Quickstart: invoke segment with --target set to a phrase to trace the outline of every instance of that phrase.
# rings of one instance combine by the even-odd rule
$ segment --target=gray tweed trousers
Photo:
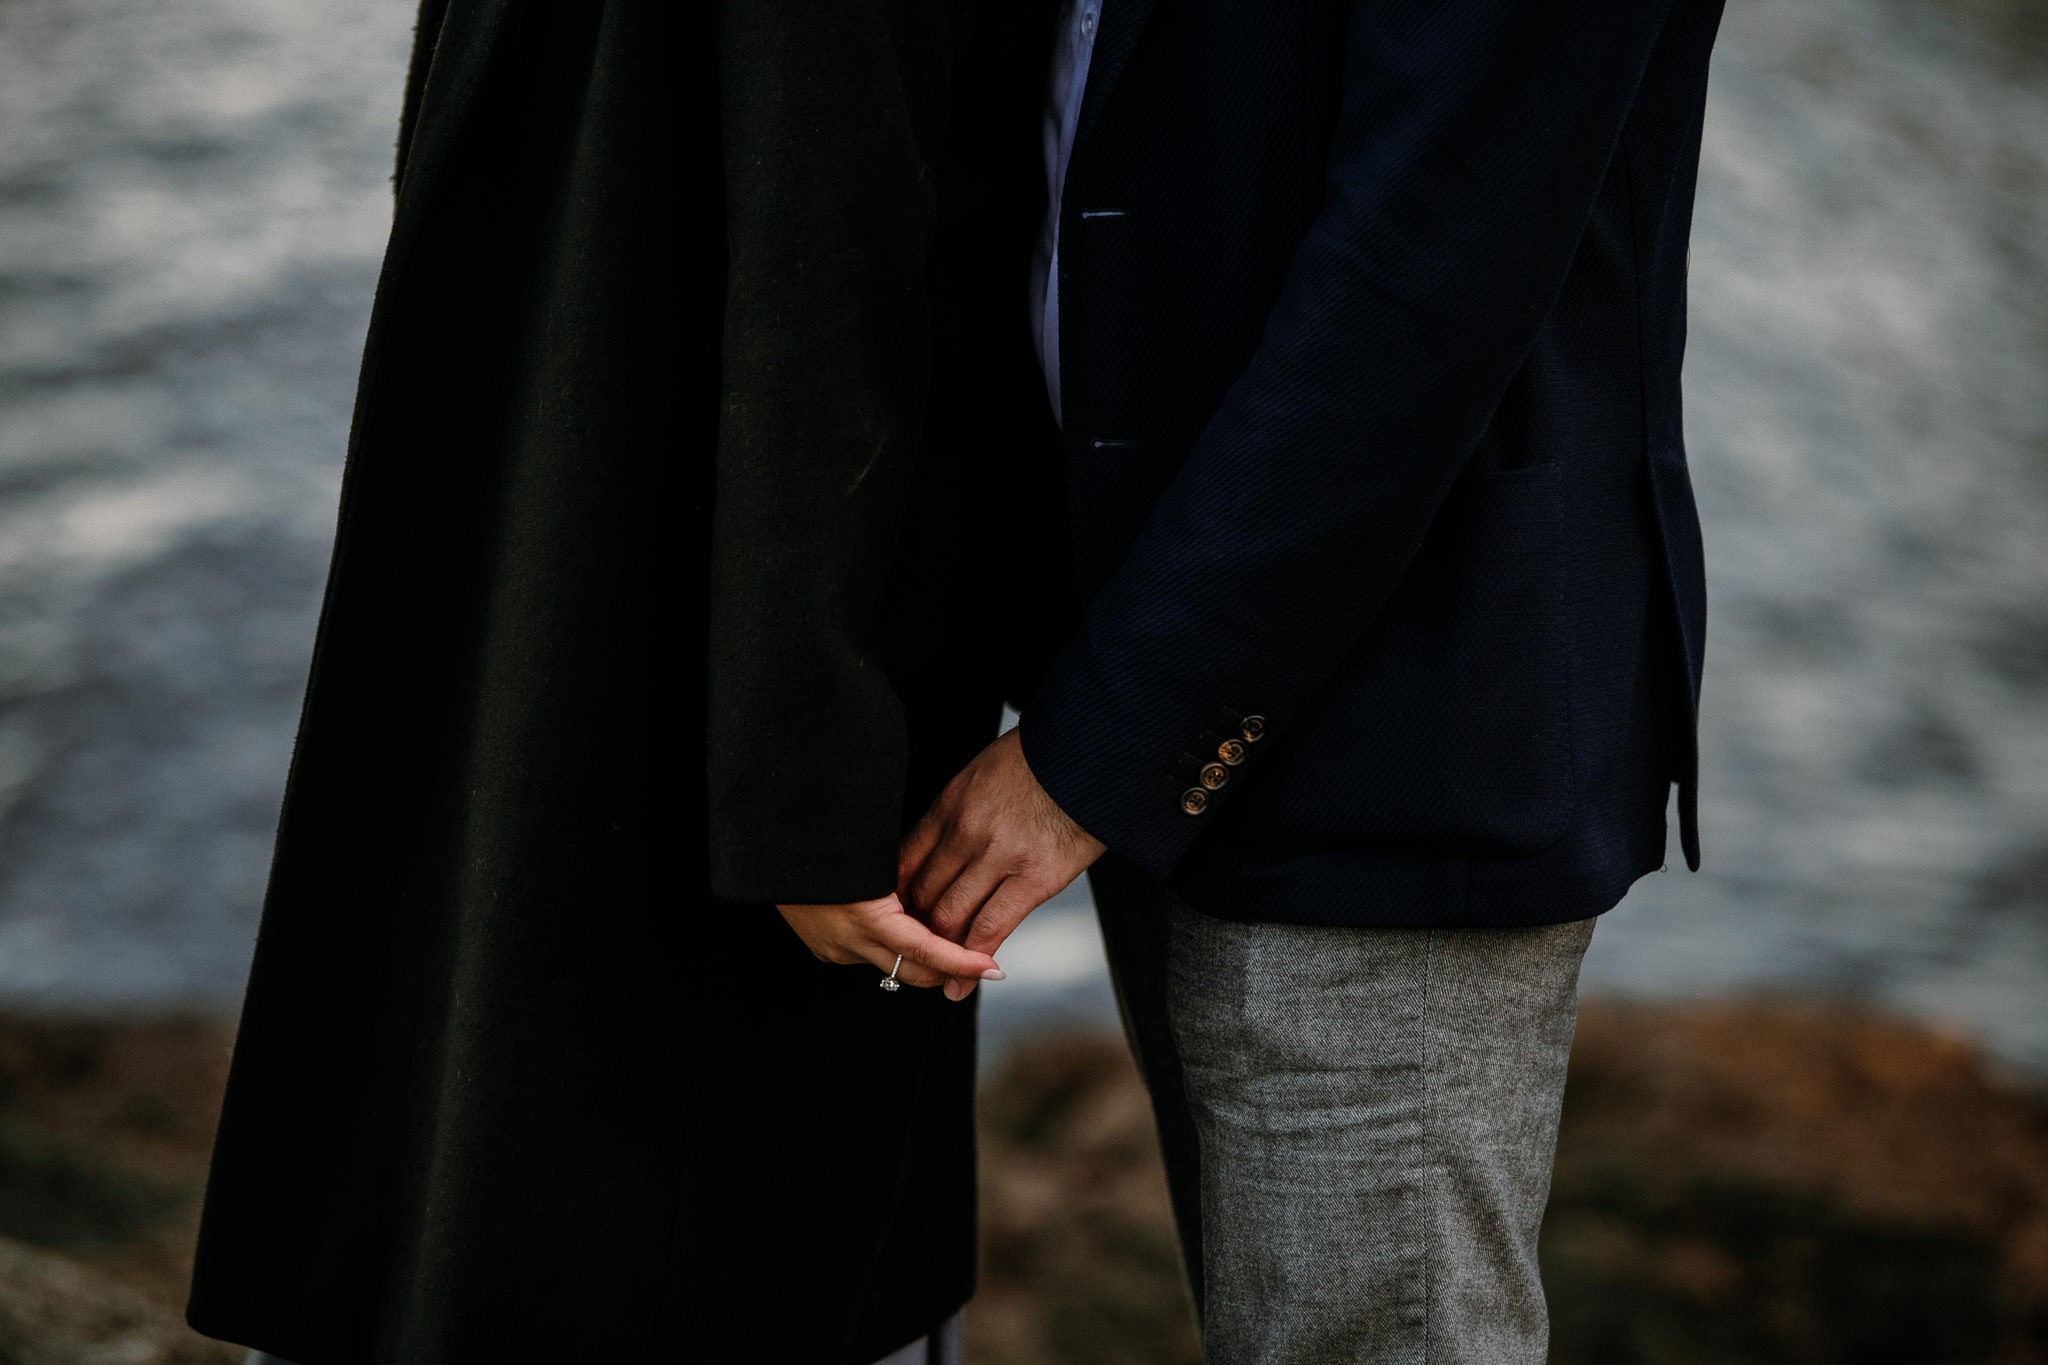
[[[1547,1200],[1582,957],[1593,933],[1592,919],[1536,929],[1381,930],[1230,923],[1189,909],[1155,879],[1109,856],[1090,873],[1125,1028],[1152,1097],[1207,1365],[1543,1365],[1549,1327],[1536,1259],[1538,1229]]]

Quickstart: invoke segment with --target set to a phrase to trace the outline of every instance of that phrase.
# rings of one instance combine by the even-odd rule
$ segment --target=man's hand
[[[963,999],[972,988],[956,989],[960,978],[969,983],[982,979],[999,980],[1004,976],[991,955],[966,949],[939,936],[905,912],[897,894],[882,899],[839,905],[777,905],[777,909],[816,957],[825,962],[839,964],[869,963],[886,975],[893,969],[898,953],[903,956],[898,979],[911,986],[928,987],[954,979],[949,998]]]
[[[1106,847],[1067,816],[1038,783],[1025,760],[1015,728],[992,743],[951,781],[903,844],[899,859],[899,891],[917,909],[937,934],[975,951],[993,953],[1028,913],[1066,887],[1104,852]],[[973,990],[976,977],[958,974],[945,990],[950,998],[963,998]]]

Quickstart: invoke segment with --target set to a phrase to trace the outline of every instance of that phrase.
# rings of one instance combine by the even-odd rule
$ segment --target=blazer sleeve
[[[710,883],[718,895],[747,902],[838,903],[892,892],[907,760],[903,706],[876,660],[880,608],[907,500],[931,364],[927,264],[935,210],[931,171],[947,83],[945,6],[932,0],[799,0],[772,4],[727,0],[719,17],[719,77],[727,276],[711,546],[707,695]]]
[[[1097,594],[1022,720],[1022,745],[1032,771],[1064,810],[1110,848],[1165,876],[1256,769],[1262,746],[1250,743],[1239,779],[1204,797],[1188,797],[1187,756],[1214,751],[1216,731],[1249,716],[1254,734],[1279,735],[1327,683],[1399,583],[1561,289],[1673,0],[1355,0],[1347,26],[1343,99],[1328,164],[1324,205],[1295,253],[1259,344],[1153,511],[1124,563]]]

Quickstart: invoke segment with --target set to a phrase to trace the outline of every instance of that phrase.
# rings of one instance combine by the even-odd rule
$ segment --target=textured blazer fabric
[[[1696,866],[1694,723],[1705,613],[1700,542],[1679,423],[1686,252],[1717,0],[1477,0],[1462,4],[1123,0],[1105,8],[1060,214],[1060,347],[1073,558],[1087,612],[1024,714],[1026,758],[1054,797],[1087,829],[1213,913],[1251,919],[1398,925],[1538,923],[1595,914],[1663,860],[1669,784],[1678,782],[1683,846]]]

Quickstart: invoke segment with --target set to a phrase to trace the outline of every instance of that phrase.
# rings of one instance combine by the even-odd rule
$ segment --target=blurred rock
[[[2048,1362],[2048,1101],[1994,1078],[1967,1044],[1923,1029],[1837,1012],[1747,1002],[1682,1008],[1595,1004],[1584,1009],[1569,1085],[1542,1263],[1555,1321],[1551,1359],[1559,1365],[1909,1365]],[[976,1365],[1197,1362],[1147,1109],[1135,1073],[1117,1039],[1073,1038],[1018,1045],[984,1092],[984,1286],[968,1317]]]
[[[1900,1024],[1810,1009],[1748,1004],[1682,1008],[1606,1005],[1586,1009],[1575,1050],[1543,1258],[1556,1321],[1553,1361],[1683,1365],[1711,1362],[2024,1362],[2048,1360],[2048,1103],[1991,1076],[1965,1042]]]
[[[67,1258],[0,1237],[0,1360],[10,1365],[238,1365],[246,1352],[199,1338],[188,1330],[175,1312]]]
[[[984,1087],[981,1104],[981,1286],[967,1313],[968,1359],[982,1365],[1201,1365],[1148,1101],[1121,1038],[1089,1033],[1018,1043]]]
[[[2048,1365],[2048,1099],[1998,1077],[1964,1041],[1922,1028],[1819,1008],[1753,1001],[1677,1007],[1594,1003],[1582,1012],[1542,1258],[1555,1321],[1552,1360],[1562,1365]],[[0,1365],[235,1362],[241,1353],[194,1337],[177,1320],[230,1032],[210,1019],[43,1022],[0,1015]],[[1119,1038],[1084,1034],[1018,1040],[987,1076],[982,1099],[983,1285],[967,1316],[973,1365],[1199,1365],[1146,1098]]]
[[[211,1019],[35,1020],[0,1014],[0,1365],[238,1365],[246,1352],[209,1341],[184,1327],[182,1316],[198,1208],[232,1033]]]

